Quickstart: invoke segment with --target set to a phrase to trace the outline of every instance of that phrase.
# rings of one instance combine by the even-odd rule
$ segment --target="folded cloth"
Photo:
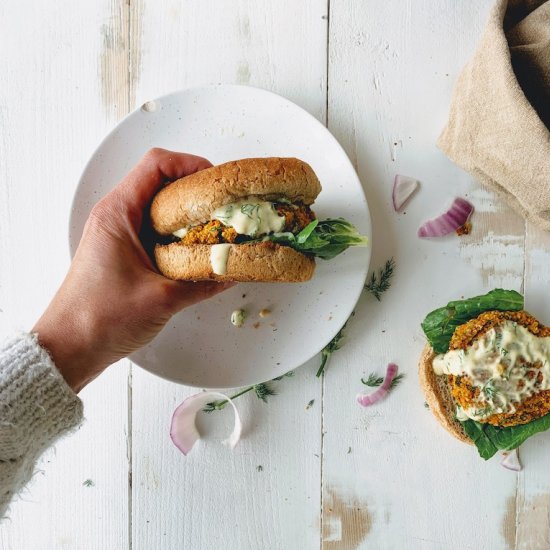
[[[448,157],[494,191],[526,218],[546,230],[550,230],[550,0],[498,0],[492,11],[480,44],[474,56],[460,74],[454,91],[448,123],[438,141],[438,145]]]

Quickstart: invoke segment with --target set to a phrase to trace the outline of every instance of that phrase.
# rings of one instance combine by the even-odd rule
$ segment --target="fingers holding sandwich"
[[[163,185],[212,166],[209,160],[202,157],[185,153],[180,153],[160,148],[153,148],[146,153],[139,162],[110,194],[114,195],[113,199],[125,205],[131,215],[134,229],[138,230],[142,220],[142,214],[152,198]]]
[[[87,221],[81,240],[67,276],[50,305],[34,327],[41,343],[51,354],[59,370],[72,388],[77,392],[99,374],[110,364],[128,355],[151,341],[173,315],[183,308],[215,295],[229,286],[210,282],[196,284],[173,281],[161,276],[146,253],[140,238],[144,223],[143,213],[156,191],[165,183],[210,166],[209,161],[196,156],[155,149],[150,151],[122,181],[94,207]]]

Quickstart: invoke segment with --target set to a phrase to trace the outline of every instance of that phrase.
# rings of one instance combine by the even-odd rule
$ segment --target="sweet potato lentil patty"
[[[456,328],[450,343],[450,349],[467,349],[473,342],[481,337],[490,330],[501,325],[507,320],[515,322],[527,328],[532,334],[542,337],[550,336],[550,327],[543,326],[532,316],[524,311],[488,311]],[[525,424],[550,412],[550,390],[544,390],[525,399],[522,403],[515,405],[516,409],[513,413],[494,414],[477,422],[491,424],[497,426],[512,426],[520,424]],[[448,375],[453,397],[461,407],[465,409],[479,404],[478,398],[480,391],[479,387],[474,387],[471,380],[467,375],[460,376]],[[539,386],[542,381],[542,374],[537,372],[541,365],[529,365],[533,368],[525,373],[531,379],[536,375]]]
[[[181,239],[181,243],[186,245],[197,244],[208,244],[231,243],[237,242],[238,234],[234,228],[227,227],[221,222],[217,220],[212,220],[208,222],[191,227],[186,235]],[[309,206],[301,205],[294,206],[280,203],[276,203],[275,208],[278,214],[285,217],[285,225],[283,231],[288,232],[297,233],[315,219],[315,215]]]

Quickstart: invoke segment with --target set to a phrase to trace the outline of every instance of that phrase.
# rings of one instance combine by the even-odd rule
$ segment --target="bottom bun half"
[[[300,253],[289,247],[267,242],[248,244],[231,244],[229,251],[225,275],[214,274],[210,258],[212,245],[199,244],[195,245],[185,245],[178,243],[174,243],[166,245],[157,245],[155,249],[155,257],[157,265],[162,274],[171,279],[195,281],[207,280],[249,282],[305,282],[312,278],[315,267],[315,260]]]
[[[468,437],[460,423],[455,419],[456,405],[451,393],[449,385],[447,381],[447,376],[439,376],[435,374],[432,364],[434,358],[436,354],[428,344],[424,349],[420,358],[419,365],[419,377],[421,387],[424,393],[425,399],[431,411],[441,425],[456,438],[468,444],[473,444],[472,440]]]

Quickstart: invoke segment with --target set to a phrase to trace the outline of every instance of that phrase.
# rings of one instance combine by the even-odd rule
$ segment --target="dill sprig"
[[[395,262],[393,258],[391,258],[385,262],[384,268],[380,268],[377,276],[376,271],[372,272],[370,279],[365,285],[364,288],[374,296],[379,301],[381,301],[381,294],[389,289],[391,285],[391,279],[394,273],[395,266]]]
[[[231,396],[230,399],[233,400],[249,392],[254,391],[255,395],[264,402],[267,402],[269,396],[273,396],[276,395],[276,391],[270,386],[268,382],[265,382],[247,387]],[[229,401],[227,399],[223,400],[219,400],[207,403],[203,410],[205,412],[212,412],[216,410],[222,410],[226,406]]]
[[[268,400],[268,397],[276,395],[276,391],[267,383],[261,383],[253,386],[253,390],[255,393],[257,398],[261,400],[266,404]]]
[[[481,389],[482,393],[484,394],[486,398],[493,400],[498,396],[498,389],[495,387],[493,379],[488,380]]]
[[[376,387],[380,386],[383,382],[384,378],[379,376],[375,373],[370,373],[367,379],[361,378],[361,382],[365,385],[371,387]],[[405,375],[401,373],[395,376],[390,385],[390,390],[394,389],[403,379]]]
[[[344,331],[349,321],[349,317],[342,327],[334,337],[321,351],[321,363],[319,368],[316,374],[316,377],[320,377],[324,372],[329,358],[333,353],[341,348],[342,344],[342,340],[344,336]],[[354,311],[350,317],[354,315]]]
[[[382,384],[384,378],[379,376],[375,373],[370,373],[367,379],[361,378],[361,382],[365,385],[372,387],[376,387]]]
[[[277,393],[270,382],[276,382],[281,380],[286,377],[290,377],[295,374],[291,371],[268,382],[252,385],[244,388],[230,397],[231,401],[247,393],[252,392],[256,395],[256,397],[266,403],[268,402],[268,397],[277,395]],[[203,410],[205,412],[212,412],[217,410],[221,410],[226,406],[229,401],[227,400],[219,400],[207,403]]]

